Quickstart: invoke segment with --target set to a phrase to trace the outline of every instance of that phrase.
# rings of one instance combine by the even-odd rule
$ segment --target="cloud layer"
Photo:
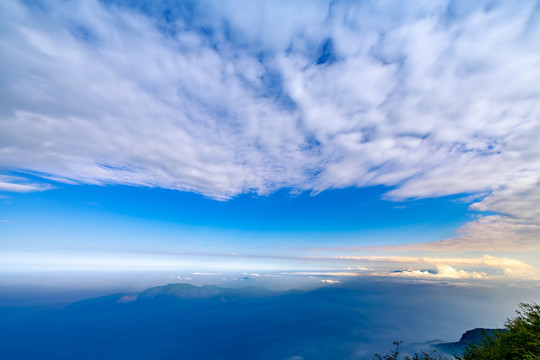
[[[515,240],[510,247],[537,248],[539,235],[540,127],[540,54],[537,43],[540,33],[539,10],[535,2],[506,3],[447,1],[417,1],[403,5],[386,2],[256,2],[185,2],[175,9],[162,3],[119,5],[113,2],[79,1],[64,3],[45,1],[33,6],[12,2],[0,4],[0,59],[0,168],[10,171],[28,172],[56,181],[96,184],[130,184],[192,191],[220,199],[248,192],[265,194],[283,187],[317,192],[351,186],[383,185],[395,187],[386,195],[392,199],[441,196],[462,193],[489,193],[472,208],[500,213],[465,225],[460,239],[481,248],[492,241],[505,245],[510,237]],[[7,191],[45,190],[49,185],[2,177],[0,189]]]
[[[292,256],[246,255],[218,253],[192,253],[188,254],[164,252],[130,252],[115,253],[107,252],[56,252],[0,251],[1,271],[10,271],[24,269],[48,272],[61,270],[76,271],[133,271],[152,270],[157,271],[178,270],[187,271],[194,277],[206,276],[222,278],[226,273],[244,271],[243,275],[251,278],[303,276],[317,277],[324,283],[331,283],[352,277],[393,277],[435,280],[473,280],[477,279],[503,281],[538,281],[538,269],[515,258],[501,257],[486,255],[478,257],[424,257],[402,256]],[[192,271],[195,269],[207,269],[213,272]]]

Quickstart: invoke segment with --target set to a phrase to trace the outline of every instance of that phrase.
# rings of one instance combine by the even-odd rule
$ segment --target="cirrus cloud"
[[[491,243],[498,248],[538,249],[539,228],[540,132],[540,94],[539,11],[536,2],[502,3],[447,1],[415,1],[404,5],[379,2],[287,2],[246,4],[238,1],[189,3],[170,8],[160,2],[142,6],[93,1],[62,3],[52,0],[30,6],[20,2],[1,3],[0,78],[0,168],[10,171],[29,172],[57,181],[93,184],[122,184],[180,189],[222,199],[251,191],[262,195],[281,188],[315,192],[351,186],[385,185],[393,188],[386,196],[394,200],[472,193],[490,194],[471,208],[503,214],[483,217],[464,226],[459,237],[432,245],[480,249]],[[26,192],[46,189],[51,186],[13,178],[0,182],[0,190]]]

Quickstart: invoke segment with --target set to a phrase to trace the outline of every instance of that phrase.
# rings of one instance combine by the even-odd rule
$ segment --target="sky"
[[[540,4],[536,1],[259,1],[43,1],[0,2],[0,271],[5,283],[25,272],[57,272],[169,271],[181,277],[220,275],[233,272],[254,276],[302,276],[330,283],[363,276],[421,281],[487,282],[538,284],[540,267]]]

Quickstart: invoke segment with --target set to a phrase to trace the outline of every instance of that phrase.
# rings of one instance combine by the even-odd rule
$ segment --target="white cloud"
[[[220,274],[215,273],[208,273],[198,272],[194,272],[196,273],[192,273],[192,275],[207,276],[216,276]]]
[[[494,242],[496,246],[535,248],[539,234],[540,126],[540,92],[539,13],[533,2],[464,5],[445,1],[416,1],[401,5],[385,3],[285,2],[281,3],[207,2],[198,7],[189,23],[178,10],[176,22],[166,23],[128,8],[93,1],[61,3],[51,0],[42,7],[29,7],[13,1],[0,4],[2,66],[0,70],[0,167],[12,171],[30,171],[56,181],[96,184],[131,184],[193,191],[221,199],[252,191],[263,194],[286,186],[298,191],[373,185],[396,186],[387,196],[393,199],[490,192],[473,208],[507,214],[480,219],[465,226],[461,237],[452,244],[482,247]],[[50,185],[12,180],[0,182],[0,190],[25,192],[47,189]],[[330,49],[329,62],[319,63],[324,43]]]
[[[14,192],[25,193],[39,191],[51,190],[54,186],[47,184],[36,182],[32,182],[24,178],[18,176],[14,176],[0,175],[0,191]]]
[[[338,280],[324,279],[322,279],[321,282],[322,283],[334,284],[338,284],[342,282]]]
[[[424,265],[434,265],[438,270],[436,274],[443,274],[448,277],[452,272],[454,268],[458,266],[462,268],[458,271],[464,271],[468,273],[472,276],[475,274],[486,274],[478,270],[470,272],[474,269],[489,269],[497,270],[506,276],[529,277],[535,274],[536,269],[529,265],[517,259],[504,257],[497,257],[489,255],[484,255],[480,257],[425,257],[403,256],[342,256],[333,258],[373,263],[383,263],[390,264],[390,268],[396,264],[406,264],[412,267],[418,267]],[[359,267],[361,271],[365,267]],[[417,272],[422,270],[413,270]]]
[[[412,269],[396,271],[390,274],[390,276],[399,277],[409,277],[429,279],[481,279],[486,277],[486,274],[473,271],[467,271],[460,269],[456,269],[450,266],[446,265],[442,265],[437,267],[437,272],[432,272],[424,270],[418,270]]]

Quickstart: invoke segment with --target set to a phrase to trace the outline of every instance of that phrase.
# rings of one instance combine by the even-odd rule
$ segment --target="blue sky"
[[[220,252],[233,252],[251,255],[284,253],[295,254],[308,254],[312,248],[321,247],[375,246],[414,243],[455,236],[454,230],[476,214],[466,209],[468,205],[456,197],[415,200],[399,202],[381,200],[381,196],[388,190],[382,187],[354,188],[331,190],[315,195],[306,192],[292,196],[287,189],[263,196],[245,194],[226,201],[219,201],[196,194],[156,188],[152,189],[119,185],[108,186],[69,185],[57,183],[55,188],[47,191],[12,195],[3,199],[3,218],[10,218],[2,224],[3,233],[12,240],[3,244],[4,250],[83,252],[88,251],[169,251],[209,253]]]
[[[242,271],[293,269],[331,271],[342,276],[388,276],[421,279],[537,281],[540,235],[540,104],[539,6],[534,0],[517,3],[446,1],[383,2],[319,1],[247,2],[235,1],[167,2],[72,1],[68,3],[53,1],[15,2],[0,5],[0,130],[0,254],[3,271],[31,269],[108,269],[112,267],[174,269],[180,260],[183,269],[211,267]]]

